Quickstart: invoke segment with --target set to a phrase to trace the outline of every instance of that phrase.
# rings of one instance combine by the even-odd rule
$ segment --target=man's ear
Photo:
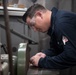
[[[39,16],[39,17],[43,18],[43,13],[40,11],[36,11],[35,16]]]

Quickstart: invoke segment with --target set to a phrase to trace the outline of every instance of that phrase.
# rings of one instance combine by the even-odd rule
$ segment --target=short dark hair
[[[28,17],[32,18],[34,15],[36,11],[41,10],[45,10],[47,9],[43,6],[39,4],[35,4],[33,5],[27,9],[27,10],[22,17],[23,21],[26,22],[27,17]]]

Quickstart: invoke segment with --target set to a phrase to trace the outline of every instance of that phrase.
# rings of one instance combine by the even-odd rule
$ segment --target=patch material
[[[66,45],[66,42],[68,42],[68,39],[64,36],[63,35],[62,40],[64,45]]]

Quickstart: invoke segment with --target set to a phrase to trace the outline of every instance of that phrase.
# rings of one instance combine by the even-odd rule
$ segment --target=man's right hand
[[[38,66],[39,59],[41,58],[45,58],[46,55],[44,53],[40,52],[30,58],[30,63],[35,66]]]

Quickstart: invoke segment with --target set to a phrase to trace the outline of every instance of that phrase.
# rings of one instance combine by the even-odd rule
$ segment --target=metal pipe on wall
[[[28,43],[31,44],[37,44],[39,43],[29,37],[24,35],[25,34],[20,34],[20,33],[12,29],[10,29],[10,32],[19,37],[23,39],[29,40],[28,41]],[[4,29],[6,29],[6,27],[1,24],[0,23],[0,27]]]
[[[1,44],[2,46],[1,41],[1,28],[0,31],[0,75],[1,75]]]
[[[10,75],[14,75],[13,68],[12,53],[11,40],[10,32],[9,23],[9,19],[7,7],[7,0],[3,0],[4,13],[4,18],[6,30],[6,36],[7,46],[9,58],[9,67]]]

